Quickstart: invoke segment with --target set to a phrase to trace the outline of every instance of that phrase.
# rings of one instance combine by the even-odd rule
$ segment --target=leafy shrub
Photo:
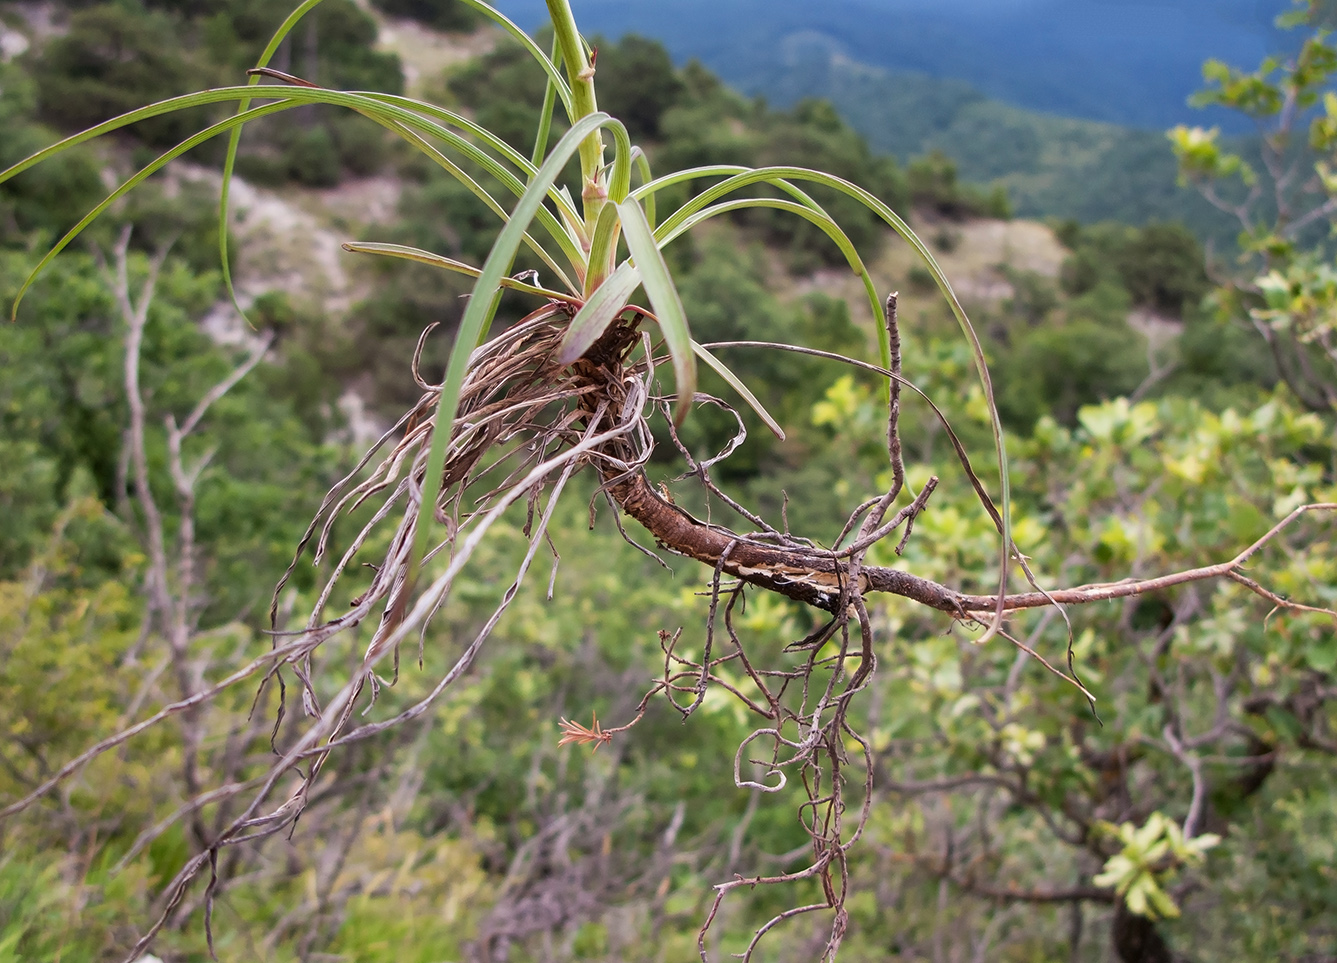
[[[1081,406],[1130,394],[1148,374],[1145,339],[1125,323],[1102,323],[1095,320],[1079,319],[1055,326],[1035,328],[1019,337],[995,367],[999,393],[999,408],[1007,423],[1019,430],[1028,430],[1041,416],[1050,415],[1061,424],[1074,425]]]
[[[310,187],[329,187],[338,183],[340,172],[339,156],[331,132],[325,126],[316,126],[305,130],[299,129],[294,132],[284,151],[284,161],[287,175],[297,182]]]
[[[1011,218],[1011,207],[1005,187],[998,183],[986,192],[977,187],[959,183],[956,163],[940,151],[934,152],[912,161],[907,168],[905,175],[910,197],[914,204],[949,220],[963,220],[974,217]]]
[[[1182,224],[1153,222],[1141,228],[1111,223],[1082,227],[1069,223],[1060,232],[1060,239],[1072,252],[1062,267],[1061,280],[1065,291],[1072,295],[1083,295],[1105,280],[1115,281],[1127,290],[1134,304],[1178,316],[1197,304],[1211,287],[1205,271],[1203,251],[1196,238]]]
[[[68,228],[105,193],[96,158],[89,149],[66,152],[0,186],[0,244],[22,243],[30,232],[54,233]],[[6,134],[0,138],[0,169],[8,167],[51,141],[50,133],[35,123],[38,85],[15,63],[0,63],[0,127]]]
[[[38,55],[33,72],[38,84],[41,117],[63,128],[84,128],[148,103],[190,91],[201,77],[191,65],[179,40],[179,26],[169,14],[148,10],[136,0],[119,3],[105,3],[74,13],[66,33],[49,41]],[[142,122],[135,130],[138,136],[153,146],[166,146],[177,143],[202,126],[200,111],[176,112]]]

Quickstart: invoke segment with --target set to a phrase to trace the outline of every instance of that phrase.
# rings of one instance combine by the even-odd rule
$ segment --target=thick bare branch
[[[834,613],[849,571],[840,561],[813,553],[801,547],[776,547],[738,539],[737,535],[702,522],[660,496],[641,475],[610,485],[609,490],[625,511],[654,535],[661,547],[711,565],[720,565],[723,571],[746,582]],[[1001,601],[1005,610],[1014,611],[1057,604],[1085,604],[1135,596],[1194,582],[1239,576],[1248,559],[1304,514],[1337,510],[1337,503],[1317,503],[1298,507],[1253,544],[1228,561],[1157,577],[1008,595]],[[998,597],[962,593],[925,578],[897,569],[863,566],[861,591],[898,595],[964,620],[997,609]],[[1255,589],[1262,597],[1282,607],[1318,612],[1337,618],[1337,611],[1290,602],[1272,593]]]

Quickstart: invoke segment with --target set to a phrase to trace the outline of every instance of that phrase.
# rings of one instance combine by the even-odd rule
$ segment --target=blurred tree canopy
[[[142,105],[209,86],[240,85],[288,10],[262,0],[210,0],[206,3],[120,1],[68,5],[69,29],[40,45],[31,56],[40,118],[66,131],[82,129]],[[367,175],[387,160],[387,145],[380,129],[361,119],[307,109],[287,116],[283,121],[249,126],[238,168],[255,182],[278,183],[290,180],[316,187],[335,185],[345,172]],[[305,19],[299,32],[285,41],[271,66],[329,87],[403,92],[403,80],[398,56],[374,49],[377,33],[374,21],[350,0],[327,0]],[[127,134],[150,148],[164,149],[222,116],[221,111],[200,109],[168,114],[134,125]],[[219,141],[199,147],[194,154],[205,161],[221,156]]]

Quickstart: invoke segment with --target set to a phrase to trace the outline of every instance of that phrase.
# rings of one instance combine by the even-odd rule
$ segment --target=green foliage
[[[635,34],[625,34],[615,45],[596,37],[593,44],[599,52],[597,60],[597,75],[601,93],[600,107],[625,123],[629,133],[636,142],[662,140],[661,122],[664,114],[682,100],[686,86],[674,68],[667,51],[661,43]]]
[[[1066,425],[1074,422],[1078,408],[1097,399],[1107,399],[1131,393],[1147,375],[1146,352],[1139,336],[1124,322],[1105,323],[1077,316],[1065,324],[1039,329],[1019,339],[998,367],[1000,408],[1013,425],[1028,426],[1047,413]]]
[[[82,129],[142,105],[191,90],[199,77],[178,41],[176,24],[168,14],[147,9],[135,1],[124,3],[105,3],[73,13],[68,31],[45,44],[34,66],[43,118],[65,129]],[[165,147],[180,141],[203,125],[198,114],[180,113],[144,122],[136,132],[150,146]]]
[[[297,130],[284,146],[283,160],[284,164],[283,174],[299,183],[313,187],[329,187],[338,183],[340,172],[339,160],[331,133],[325,127],[316,127],[306,130]],[[240,172],[245,173],[249,168],[242,164]]]
[[[1011,426],[1026,431],[1046,414],[1071,427],[1081,406],[1127,394],[1142,387],[1153,394],[1192,397],[1217,410],[1233,404],[1255,403],[1259,391],[1271,390],[1277,379],[1270,355],[1258,352],[1247,332],[1224,321],[1203,305],[1210,287],[1198,242],[1182,225],[1154,223],[1138,228],[1111,223],[1083,226],[1071,221],[1057,224],[1057,234],[1071,252],[1061,268],[1057,289],[1048,278],[1008,269],[1001,272],[1014,290],[998,317],[987,324],[1000,392],[1000,407]],[[1149,331],[1129,324],[1131,311],[1140,313],[1157,343],[1148,344]],[[1150,382],[1152,364],[1161,369]]]
[[[478,123],[527,156],[533,147],[547,80],[543,70],[522,46],[514,42],[502,41],[491,51],[476,59],[468,61],[447,77],[447,94],[457,102],[469,105]],[[554,117],[554,135],[565,129],[562,118]]]
[[[130,591],[138,561],[127,533],[93,497],[76,496],[59,516],[41,549],[35,574],[46,576],[35,586],[5,581],[0,606],[0,633],[4,656],[0,690],[5,700],[4,759],[8,794],[49,771],[49,760],[62,759],[77,753],[115,722],[125,693],[117,665],[138,631],[139,602]]]
[[[698,342],[761,340],[803,345],[857,356],[866,351],[866,335],[851,322],[846,304],[818,294],[794,304],[783,304],[765,285],[768,268],[764,248],[740,246],[736,231],[728,230],[707,236],[693,249],[691,261],[678,271],[678,286]],[[782,423],[795,427],[788,442],[781,445],[750,412],[745,414],[749,443],[716,469],[722,478],[739,481],[774,472],[803,459],[806,446],[802,437],[809,396],[791,390],[796,384],[818,391],[838,377],[841,368],[832,362],[781,352],[742,347],[717,351],[719,358],[756,392],[765,408]],[[703,405],[679,431],[686,445],[698,458],[710,458],[723,449],[739,428],[733,416],[717,408]],[[715,375],[702,375],[702,390],[719,398],[731,393]]]
[[[1252,273],[1224,284],[1216,300],[1223,316],[1249,319],[1266,340],[1277,363],[1277,374],[1313,409],[1328,411],[1337,400],[1337,342],[1325,316],[1331,296],[1322,262],[1329,254],[1312,250],[1321,244],[1312,225],[1332,222],[1333,197],[1337,195],[1337,177],[1332,173],[1337,152],[1337,96],[1331,89],[1337,70],[1337,51],[1326,28],[1312,29],[1289,58],[1267,57],[1255,72],[1242,70],[1211,60],[1202,69],[1209,87],[1194,97],[1195,104],[1225,107],[1251,117],[1262,133],[1257,164],[1219,144],[1217,131],[1182,125],[1169,132],[1183,181],[1193,183],[1210,199],[1234,215],[1242,229],[1239,238]],[[1316,0],[1296,0],[1293,11],[1277,20],[1285,29],[1321,23],[1330,12]]]
[[[1337,664],[1330,625],[1311,613],[1276,612],[1236,583],[1167,588],[1123,608],[1073,611],[1072,638],[1049,610],[1006,626],[1056,666],[1069,645],[1102,715],[1096,726],[1080,693],[995,637],[979,645],[938,613],[892,598],[874,606],[877,671],[854,704],[878,769],[868,846],[849,851],[851,958],[979,956],[1023,960],[1079,958],[1081,928],[1042,895],[1058,885],[1101,890],[1090,899],[1168,918],[1161,930],[1206,961],[1331,954],[1333,769],[1323,749],[1336,722],[1326,692]],[[221,955],[289,960],[330,953],[367,961],[460,957],[510,919],[516,957],[687,958],[715,881],[800,868],[811,851],[797,784],[771,797],[731,787],[733,755],[757,721],[717,687],[686,720],[658,698],[638,725],[595,754],[556,745],[560,717],[622,725],[667,662],[659,633],[686,627],[680,655],[700,656],[710,568],[677,559],[674,580],[619,536],[593,482],[576,481],[553,517],[554,598],[539,579],[521,590],[491,641],[441,702],[332,756],[291,846],[237,856],[214,914]],[[749,209],[669,249],[677,281],[666,281],[639,195],[629,195],[629,145],[616,124],[572,110],[578,133],[614,132],[613,166],[590,139],[560,142],[583,166],[575,178],[559,154],[537,173],[492,144],[458,166],[503,208],[547,213],[529,229],[556,253],[518,261],[520,221],[494,245],[498,216],[460,176],[419,161],[393,239],[487,269],[460,322],[459,303],[478,267],[394,266],[346,340],[277,292],[255,302],[253,320],[280,333],[278,356],[216,404],[188,455],[217,449],[196,504],[205,607],[188,658],[210,676],[270,644],[231,622],[258,612],[330,473],[328,408],[341,376],[372,382],[383,401],[420,395],[405,373],[413,342],[428,319],[457,327],[455,353],[428,349],[423,374],[434,383],[447,367],[440,422],[452,418],[450,378],[492,321],[491,295],[531,264],[556,288],[560,256],[581,285],[557,294],[588,304],[599,294],[589,279],[627,270],[606,225],[623,224],[662,333],[680,364],[687,324],[660,307],[679,298],[696,340],[769,339],[863,356],[869,339],[840,300],[792,296],[784,267],[812,267],[839,250],[826,233],[786,211]],[[1009,271],[1014,297],[990,324],[1003,408],[1012,427],[1013,538],[1042,581],[1097,582],[1220,562],[1303,502],[1335,498],[1331,422],[1298,411],[1284,392],[1213,410],[1181,397],[1126,401],[1146,375],[1146,349],[1126,322],[1133,306],[1183,317],[1185,373],[1223,392],[1257,375],[1196,308],[1205,290],[1200,251],[1182,227],[1066,227],[1072,258],[1060,282]],[[141,554],[120,460],[124,411],[116,317],[94,257],[75,253],[58,260],[0,339],[7,378],[0,396],[0,724],[0,800],[9,801],[98,736],[167,701],[171,689],[143,675],[162,640],[142,640]],[[127,873],[107,872],[136,831],[177,811],[184,741],[163,727],[103,759],[0,860],[0,907],[0,954],[87,960],[125,949],[154,891],[210,838],[185,822],[168,826]],[[610,93],[659,168],[672,161],[823,164],[900,203],[973,204],[945,159],[929,157],[903,177],[818,101],[781,113],[733,96],[697,64],[676,72],[656,44],[630,37],[598,54],[599,81],[658,79]],[[825,361],[740,347],[718,353],[791,432],[778,443],[746,412],[750,443],[713,471],[773,518],[829,543],[852,505],[887,487],[885,402],[874,383]],[[205,341],[191,322],[218,296],[218,277],[200,270],[196,218],[152,197],[139,210],[146,250],[180,231],[183,257],[166,265],[143,351],[153,488],[170,504],[160,423],[187,411],[236,359]],[[907,392],[902,423],[912,490],[936,472],[944,481],[902,553],[880,542],[868,558],[972,591],[997,587],[998,534],[957,467],[936,418]],[[393,681],[369,676],[358,719],[376,725],[417,704],[484,623],[527,549],[536,502],[516,505],[491,531],[422,642],[420,672],[406,648]],[[454,75],[449,89],[528,159],[546,79],[517,43]],[[971,379],[972,345],[904,323],[906,369],[940,403],[972,453],[992,437],[990,399]],[[249,690],[218,699],[203,731],[206,776],[242,780],[268,767],[272,688],[255,708]],[[1278,541],[1255,560],[1284,594],[1331,606],[1337,598],[1331,523],[1311,519],[1300,538]],[[790,673],[807,655],[785,647],[818,628],[813,612],[756,591],[730,615],[748,646]],[[284,115],[305,151],[276,158],[281,174],[324,184],[341,169],[338,125],[310,125],[312,101]],[[728,950],[798,897],[821,902],[817,885],[739,893],[715,930]],[[829,177],[812,190],[858,245],[875,248],[886,231]],[[1279,274],[1266,309],[1322,322],[1327,281]],[[734,435],[734,418],[704,405],[679,430],[689,452],[712,456]],[[330,0],[315,39],[367,44],[357,19]],[[322,658],[356,667],[368,649],[366,633],[334,640]],[[208,8],[210,48],[240,56],[241,36],[224,37],[222,0]],[[204,936],[189,922],[166,936],[166,953],[198,956]],[[714,179],[668,184],[658,195],[662,215]],[[81,841],[77,862],[37,870],[72,832]],[[531,288],[504,296],[501,321],[534,307]],[[312,575],[304,566],[283,604],[309,605]],[[778,957],[812,959],[800,930],[792,927]],[[306,724],[291,707],[275,735],[281,748]],[[10,253],[0,279],[12,291],[29,263]],[[355,570],[330,605],[342,605],[371,579]],[[684,508],[711,519],[724,509],[684,497]],[[850,742],[848,783],[859,783],[861,748]],[[1037,893],[1036,904],[1012,916],[999,905]],[[727,397],[722,381],[702,369],[701,390]],[[284,55],[301,72],[302,29]],[[341,522],[332,533],[331,557],[351,538]],[[670,484],[679,464],[648,466]],[[1196,864],[1217,835],[1208,874]],[[211,828],[231,815],[205,807]],[[923,283],[942,280],[927,258]],[[440,459],[422,477],[439,484]]]
[[[787,113],[760,112],[753,121],[762,135],[754,150],[758,165],[792,165],[816,168],[857,183],[895,209],[908,207],[905,177],[891,158],[874,155],[865,140],[839,118],[828,102],[805,99]],[[751,220],[760,220],[767,241],[778,247],[788,248],[798,270],[818,264],[841,264],[840,254],[814,225],[777,211],[758,212]],[[879,219],[855,200],[818,187],[812,193],[842,226],[855,246],[869,257],[875,254],[886,230]]]
[[[1236,230],[1230,219],[1189,188],[1175,186],[1175,162],[1157,132],[1033,111],[995,100],[966,82],[905,71],[882,71],[832,54],[827,47],[790,47],[790,56],[773,58],[774,66],[753,76],[748,89],[763,90],[777,102],[786,103],[813,96],[827,99],[877,151],[890,153],[904,163],[940,152],[954,161],[963,180],[975,184],[998,184],[1005,190],[1013,213],[1024,218],[1066,217],[1088,222],[1111,220],[1137,225],[1153,220],[1181,220],[1199,236],[1230,244]]]
[[[360,177],[377,171],[390,156],[383,130],[359,117],[320,112],[317,108],[308,108],[293,115],[256,124],[246,141],[249,145],[258,134],[259,144],[242,152],[237,171],[261,184],[275,184],[290,180],[310,187],[329,187],[338,183],[346,172]],[[404,90],[401,68],[397,55],[374,49],[377,36],[375,22],[348,0],[326,0],[303,22],[301,31],[289,37],[280,55],[282,68],[315,83],[340,89],[377,90],[397,94]],[[251,51],[248,67],[259,54],[260,47],[278,25],[284,10],[270,5],[264,8],[267,19],[263,31],[248,30],[244,43],[240,37],[234,46]]]
[[[206,3],[128,1],[90,5],[71,12],[69,31],[51,39],[39,49],[33,67],[43,118],[64,129],[80,129],[148,103],[197,88],[239,82],[283,17],[284,10],[262,0],[212,0]],[[251,129],[240,168],[258,183],[275,184],[290,180],[315,187],[332,186],[347,172],[361,176],[378,170],[388,157],[384,132],[360,118],[326,116],[307,109],[297,122],[258,124]],[[302,34],[289,39],[280,54],[280,67],[314,82],[334,87],[402,92],[403,82],[398,56],[376,50],[376,24],[350,0],[327,0],[304,21]],[[176,112],[135,125],[131,133],[152,148],[174,145],[218,117],[217,109]],[[32,150],[14,153],[15,161]]]
[[[0,351],[8,377],[3,381],[5,434],[12,442],[25,441],[37,445],[56,468],[50,497],[62,505],[66,497],[64,487],[80,467],[88,473],[105,505],[115,504],[116,465],[124,416],[117,348],[111,340],[113,306],[90,258],[65,261],[35,293],[32,325],[7,325],[0,332]],[[11,255],[3,263],[6,290],[13,290],[29,263],[23,256]]]
[[[1214,834],[1204,834],[1186,841],[1182,828],[1159,812],[1153,812],[1141,829],[1129,822],[1109,829],[1122,845],[1122,850],[1107,861],[1104,871],[1092,880],[1096,885],[1113,887],[1134,914],[1153,918],[1178,917],[1181,912],[1164,888],[1170,871],[1188,863],[1201,862],[1204,853],[1221,842],[1221,837]]]
[[[1040,417],[1048,415],[1069,426],[1075,424],[1079,407],[1133,392],[1149,374],[1146,338],[1129,324],[1128,317],[1133,304],[1127,288],[1105,258],[1089,257],[1091,248],[1083,248],[1066,263],[1060,293],[1051,280],[1023,272],[1003,272],[1014,290],[997,322],[989,326],[1000,409],[1010,427],[1027,432]],[[1103,276],[1086,287],[1073,283],[1073,276],[1086,281],[1075,269],[1097,264]],[[1137,234],[1136,229],[1117,228]]]
[[[1068,294],[1078,296],[1093,290],[1102,282],[1115,281],[1127,291],[1133,304],[1175,316],[1184,316],[1194,310],[1210,288],[1205,269],[1202,249],[1196,238],[1181,224],[1153,222],[1141,228],[1108,223],[1082,227],[1074,225],[1063,232],[1063,240],[1072,253],[1063,266],[1062,283]]]
[[[958,182],[956,163],[940,151],[934,151],[929,154],[911,162],[906,170],[906,178],[911,199],[916,205],[924,207],[941,217],[951,220],[985,217],[1004,219],[1011,218],[1011,208],[1005,186],[997,183],[987,194],[979,188]]]
[[[50,165],[43,165],[0,186],[0,242],[7,246],[21,243],[35,231],[50,235],[69,226],[104,194],[95,159],[87,149],[63,153]],[[0,142],[0,166],[9,167],[50,140],[49,135],[34,122],[37,100],[37,88],[30,76],[15,63],[0,63],[0,124],[7,134]]]
[[[303,21],[299,30],[291,36],[293,64],[306,79],[322,85],[341,89],[372,90],[395,94],[403,92],[402,68],[397,55],[373,49],[377,40],[377,24],[351,0],[326,0]]]
[[[1036,273],[1017,270],[1005,265],[1000,272],[1012,288],[1012,295],[1006,299],[1002,307],[1005,314],[1025,322],[1030,327],[1036,327],[1045,323],[1063,302],[1059,292],[1052,280]]]
[[[106,889],[93,895],[84,884],[70,882],[78,874],[71,858],[55,859],[55,850],[32,857],[8,853],[0,862],[0,962],[21,963],[31,960],[64,960],[73,963],[94,963],[112,953],[129,951],[123,911],[146,895],[142,874],[132,867],[114,881],[106,881],[106,871],[96,870],[87,877],[96,888],[107,882]]]
[[[1314,920],[1337,904],[1337,888],[1328,877],[1291,906],[1269,894],[1255,915],[1234,895],[1246,889],[1262,894],[1310,859],[1311,833],[1331,815],[1326,801],[1294,794],[1289,775],[1255,760],[1276,750],[1309,761],[1300,780],[1332,787],[1332,762],[1301,747],[1303,729],[1286,712],[1263,716],[1264,690],[1308,692],[1316,655],[1326,652],[1331,623],[1297,613],[1263,625],[1266,602],[1253,609],[1236,588],[1222,586],[1195,597],[1202,608],[1187,616],[1174,596],[1147,599],[1124,618],[1092,608],[1072,612],[1077,670],[1096,694],[1103,726],[1083,722],[1080,695],[1007,647],[985,649],[932,635],[934,622],[906,603],[887,606],[888,636],[879,663],[892,668],[882,704],[898,708],[881,719],[873,739],[895,781],[950,784],[972,772],[1019,786],[993,827],[967,839],[995,789],[930,791],[921,802],[893,791],[873,833],[891,852],[858,871],[867,884],[916,878],[900,861],[935,867],[943,852],[938,819],[952,820],[954,854],[990,866],[986,886],[1026,891],[1030,879],[1070,879],[1105,868],[1115,875],[1094,881],[1129,892],[1141,879],[1146,912],[1169,913],[1168,893],[1185,901],[1181,920],[1163,930],[1174,945],[1191,946],[1204,961],[1237,959],[1241,940],[1294,954],[1329,952],[1333,933]],[[1077,581],[1103,581],[1137,563],[1162,571],[1230,556],[1294,504],[1334,494],[1331,475],[1315,469],[1328,458],[1330,430],[1279,397],[1251,410],[1213,415],[1184,400],[1083,408],[1071,433],[1045,418],[1028,441],[1019,440],[1017,541],[1038,572],[1078,563]],[[1158,809],[1181,821],[1193,792],[1161,732],[1206,733],[1222,710],[1240,723],[1221,732],[1204,775],[1211,800],[1191,842],[1204,849],[1215,833],[1223,838],[1210,858],[1249,867],[1246,880],[1214,863],[1204,870],[1208,888],[1161,886],[1183,859],[1159,859],[1178,843],[1163,819],[1153,828],[1146,816]],[[990,558],[988,528],[974,508],[949,496],[919,522],[903,563],[949,583],[977,575]],[[1266,553],[1280,579],[1307,578],[1325,600],[1334,593],[1327,553],[1333,525],[1324,521],[1292,549]],[[1055,664],[1062,661],[1066,632],[1048,619],[1025,622],[1026,642]],[[897,919],[901,940],[924,946],[931,936],[919,912],[931,913],[932,869],[921,876],[924,901]],[[1148,839],[1134,854],[1125,838],[1114,846],[1095,823],[1130,807]],[[1211,687],[1226,665],[1242,665],[1240,687],[1219,700]],[[1065,953],[1064,912],[1040,943],[1050,955]],[[1049,925],[1045,911],[1031,906],[1023,930],[1032,940]],[[840,423],[876,442],[877,422],[849,416]],[[1245,935],[1244,914],[1269,935]],[[1040,817],[1067,837],[1067,845],[1039,826]],[[1166,852],[1146,855],[1159,839]],[[974,912],[961,906],[958,926]],[[883,565],[895,556],[879,546]],[[1003,942],[1017,948],[1021,932]]]
[[[1296,338],[1301,344],[1317,344],[1325,347],[1337,344],[1337,272],[1316,254],[1310,253],[1293,261],[1282,269],[1274,269],[1256,280],[1264,304],[1249,311],[1252,318],[1278,332]]]
[[[122,350],[115,306],[91,256],[65,257],[37,290],[24,323],[0,328],[0,358],[8,374],[0,391],[0,416],[7,447],[34,457],[0,467],[0,496],[16,509],[0,536],[1,577],[12,577],[28,563],[56,508],[70,498],[72,480],[84,478],[109,510],[122,506],[128,494],[120,454],[127,411],[123,398]],[[257,568],[272,571],[284,562],[312,491],[331,468],[318,443],[328,425],[307,415],[312,434],[295,415],[294,407],[332,401],[328,383],[309,395],[301,381],[283,375],[242,384],[228,393],[211,414],[209,436],[199,444],[220,446],[198,502],[200,537],[209,542],[225,539],[231,549],[214,554],[210,592],[218,616],[228,621],[263,591],[252,575]],[[206,389],[226,374],[233,362],[228,351],[210,346],[191,320],[210,306],[219,289],[216,274],[194,275],[184,263],[170,261],[160,280],[143,347],[145,393],[150,399],[149,423],[158,426],[169,412],[182,420]],[[0,261],[5,287],[12,291],[28,265],[25,258],[13,254]],[[160,449],[153,454],[161,492],[171,491]]]

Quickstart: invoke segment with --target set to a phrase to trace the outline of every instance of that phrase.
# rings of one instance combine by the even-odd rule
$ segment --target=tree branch
[[[834,613],[848,579],[849,565],[798,545],[770,545],[747,539],[697,519],[656,493],[642,474],[637,473],[608,485],[607,490],[622,509],[650,532],[662,548],[716,567],[734,578]],[[1184,584],[1219,578],[1234,578],[1277,606],[1337,617],[1333,610],[1290,602],[1242,576],[1240,570],[1251,557],[1297,519],[1308,512],[1337,510],[1337,503],[1318,503],[1298,507],[1250,546],[1228,561],[1156,577],[1008,595],[1002,600],[1002,609],[1012,611],[1058,604],[1086,604],[1136,596]],[[858,573],[861,591],[899,595],[966,621],[998,608],[998,597],[966,594],[902,570],[864,565]]]

